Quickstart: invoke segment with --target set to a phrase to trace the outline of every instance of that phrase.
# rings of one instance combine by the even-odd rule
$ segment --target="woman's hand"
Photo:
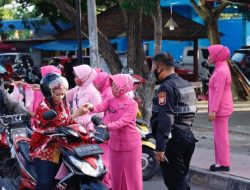
[[[40,85],[38,84],[30,84],[30,85],[32,89],[32,90],[36,91],[40,90]]]
[[[94,105],[90,103],[85,103],[83,106],[83,108],[90,110],[88,111],[93,111],[94,107]]]
[[[31,117],[35,117],[35,113],[31,111],[29,113]]]
[[[25,82],[23,81],[13,81],[14,84],[18,86],[22,86],[25,85]]]
[[[208,117],[208,121],[210,121],[211,122],[215,120],[216,116],[216,112],[209,112]]]
[[[85,107],[80,107],[77,111],[72,114],[72,117],[73,119],[79,116],[87,114],[89,111],[90,110]]]

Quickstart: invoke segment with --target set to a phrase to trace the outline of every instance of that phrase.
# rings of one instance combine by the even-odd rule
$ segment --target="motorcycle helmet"
[[[45,77],[44,76],[40,82],[40,88],[43,95],[46,99],[50,101],[52,100],[53,90],[58,90],[63,89],[68,90],[69,86],[68,82],[65,78],[58,74],[54,73],[49,73]]]

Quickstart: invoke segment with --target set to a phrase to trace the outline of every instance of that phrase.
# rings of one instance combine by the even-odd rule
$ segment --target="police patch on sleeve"
[[[161,105],[165,105],[166,103],[166,92],[159,92],[157,96],[158,96],[158,104]]]

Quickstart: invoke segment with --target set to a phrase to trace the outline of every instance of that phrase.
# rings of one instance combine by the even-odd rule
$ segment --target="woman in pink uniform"
[[[112,84],[112,92],[114,97],[105,101],[98,105],[94,106],[90,104],[85,104],[84,107],[91,111],[95,113],[101,112],[105,112],[104,122],[106,125],[101,127],[107,128],[110,133],[109,147],[110,149],[110,162],[112,185],[112,190],[142,190],[142,168],[141,161],[142,153],[140,135],[135,126],[137,112],[138,106],[136,102],[131,98],[127,96],[127,92],[131,91],[133,88],[133,80],[131,76],[127,74],[119,74],[111,76]]]
[[[75,76],[75,80],[76,86],[68,91],[66,95],[66,98],[69,103],[72,102],[73,104],[73,113],[86,103],[90,102],[92,104],[96,105],[102,102],[101,96],[97,89],[94,87],[93,82],[96,79],[97,75],[96,71],[89,66],[87,65],[81,65],[73,67],[73,68]],[[89,129],[92,129],[93,124],[92,126],[91,118],[94,114],[87,114],[87,115],[76,117],[75,120],[78,123],[84,126]]]
[[[230,70],[227,61],[230,57],[230,52],[228,48],[224,46],[220,45],[213,45],[208,48],[209,54],[208,62],[215,65],[215,69],[209,81],[209,98],[208,102],[209,106],[209,114],[208,119],[212,122],[214,133],[215,158],[215,164],[210,166],[211,171],[230,171],[230,154],[229,141],[228,122],[233,112],[233,100],[231,90],[231,84],[232,82]]]
[[[93,83],[97,90],[101,93],[102,101],[105,101],[111,98],[113,98],[113,96],[111,88],[111,81],[110,76],[108,73],[104,72],[97,72],[97,76]],[[105,165],[107,169],[107,172],[103,180],[103,183],[108,187],[106,188],[111,188],[111,177],[110,173],[109,154],[109,141],[107,141],[101,144],[100,145],[104,152],[104,153],[102,156]],[[104,116],[105,118],[105,115]]]
[[[113,96],[112,92],[111,87],[110,75],[108,73],[104,72],[101,72],[97,73],[97,76],[93,83],[97,90],[101,93],[102,101],[106,100],[107,99],[112,98]]]

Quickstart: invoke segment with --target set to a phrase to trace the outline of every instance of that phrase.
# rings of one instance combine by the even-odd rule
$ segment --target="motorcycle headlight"
[[[13,141],[18,137],[27,137],[27,133],[26,128],[14,128],[16,129],[11,129],[11,138]]]
[[[85,174],[93,177],[97,177],[106,171],[104,171],[104,166],[102,160],[100,159],[97,160],[97,168],[95,169],[88,163],[82,160],[79,160],[72,156],[69,156],[70,161],[79,169]]]

